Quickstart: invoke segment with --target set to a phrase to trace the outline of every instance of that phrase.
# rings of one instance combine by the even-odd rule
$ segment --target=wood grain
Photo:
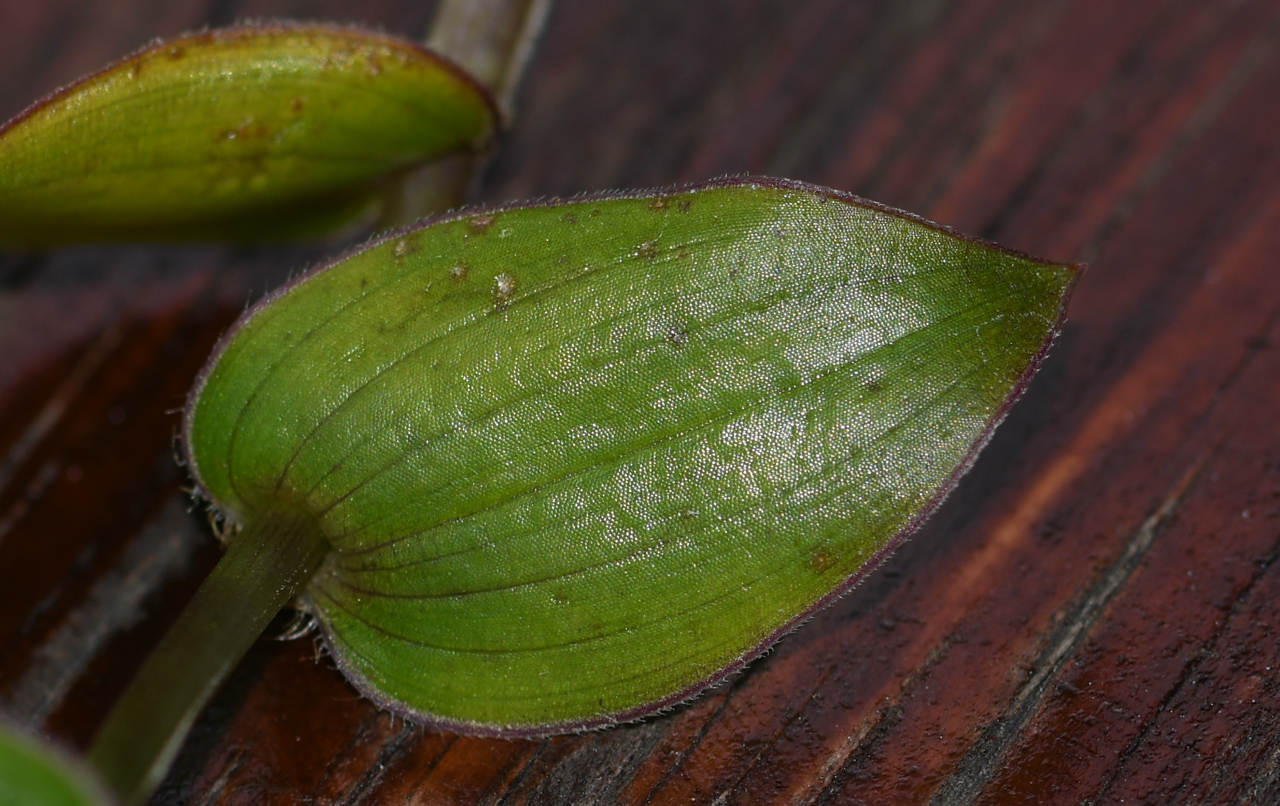
[[[259,642],[200,721],[154,804],[501,804],[1268,803],[1280,801],[1280,644],[1275,631],[1280,590],[1280,289],[1275,260],[1280,246],[1280,11],[1268,0],[707,0],[558,0],[519,101],[520,115],[482,189],[485,201],[675,183],[740,172],[782,174],[863,194],[1051,259],[1089,261],[1066,330],[1034,385],[943,511],[873,576],[731,681],[657,719],[587,735],[516,741],[465,739],[400,723],[361,700],[307,640]],[[185,393],[215,339],[253,297],[343,244],[298,247],[96,248],[0,257],[0,710],[73,747],[84,747],[117,693],[218,555],[201,513],[188,511],[170,444]],[[36,97],[158,36],[244,17],[352,18],[415,37],[424,34],[431,4],[373,0],[358,7],[326,0],[220,0],[193,2],[57,0],[0,6],[0,114],[10,116]]]

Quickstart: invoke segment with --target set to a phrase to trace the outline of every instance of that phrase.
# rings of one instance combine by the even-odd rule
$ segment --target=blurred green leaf
[[[27,248],[82,241],[258,239],[318,234],[370,214],[386,186],[404,170],[446,153],[483,146],[495,131],[496,113],[487,93],[455,67],[414,43],[353,28],[272,24],[211,31],[152,46],[37,103],[0,129],[0,246]]]
[[[0,806],[102,806],[109,801],[87,772],[58,750],[36,739],[22,734],[0,721]]]

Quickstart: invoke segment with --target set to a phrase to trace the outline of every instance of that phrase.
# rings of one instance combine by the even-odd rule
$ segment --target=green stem
[[[228,550],[119,699],[96,736],[87,756],[90,764],[125,806],[144,803],[163,778],[200,711],[274,616],[309,582],[329,548],[315,524],[304,517],[281,517],[249,525],[232,540]]]

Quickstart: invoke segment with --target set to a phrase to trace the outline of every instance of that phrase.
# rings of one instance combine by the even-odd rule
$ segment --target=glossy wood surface
[[[396,722],[359,698],[308,640],[258,642],[202,719],[154,804],[503,804],[1270,803],[1280,800],[1280,570],[1280,259],[1280,8],[1267,0],[644,0],[558,0],[519,102],[522,114],[482,186],[484,201],[680,183],[740,172],[782,175],[856,192],[1050,259],[1088,261],[1064,332],[1040,376],[944,509],[879,571],[732,681],[659,718],[593,734],[523,741],[465,739]],[[252,298],[344,244],[299,247],[87,248],[0,257],[0,710],[74,747],[83,748],[114,699],[219,553],[200,512],[191,513],[171,445],[179,406],[215,339]],[[158,36],[249,17],[356,20],[421,37],[432,5],[398,0],[217,0],[194,2],[53,0],[0,5],[0,116]]]

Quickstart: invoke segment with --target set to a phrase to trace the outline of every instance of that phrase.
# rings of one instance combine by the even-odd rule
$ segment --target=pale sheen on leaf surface
[[[783,180],[732,179],[678,191],[577,199],[454,214],[389,237],[305,278],[251,310],[221,345],[190,401],[186,425],[189,458],[205,495],[235,523],[288,516],[323,532],[333,549],[305,595],[339,664],[366,695],[402,713],[469,732],[534,734],[609,724],[679,701],[752,659],[801,617],[852,584],[938,505],[1030,378],[1056,332],[1078,269],[1032,259],[844,194]]]
[[[216,30],[153,45],[40,101],[0,129],[0,246],[27,248],[86,241],[157,240],[246,240],[319,234],[369,214],[388,184],[408,168],[452,152],[481,147],[497,125],[495,108],[487,93],[460,70],[413,42],[347,27],[277,23]]]

